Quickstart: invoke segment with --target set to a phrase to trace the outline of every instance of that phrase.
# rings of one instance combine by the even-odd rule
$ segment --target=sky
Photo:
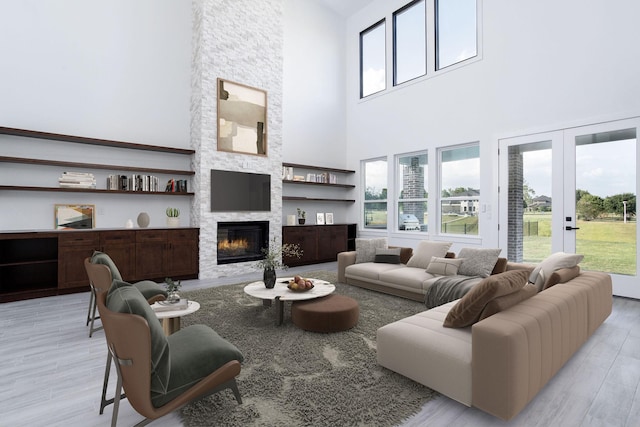
[[[604,198],[608,196],[624,193],[636,193],[636,139],[576,146],[576,189],[586,190],[591,194]],[[535,192],[536,196],[545,195],[551,197],[552,176],[550,150],[526,151],[524,158],[524,179]]]

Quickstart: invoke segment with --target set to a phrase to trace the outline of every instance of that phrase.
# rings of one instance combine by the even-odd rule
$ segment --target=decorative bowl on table
[[[295,276],[294,278],[290,280],[287,286],[291,291],[296,292],[305,292],[311,290],[314,286],[313,282],[309,279],[304,279],[299,276]]]

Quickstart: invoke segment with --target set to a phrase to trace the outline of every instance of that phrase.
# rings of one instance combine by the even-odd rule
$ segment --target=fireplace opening
[[[224,222],[218,223],[217,240],[217,264],[226,264],[258,260],[263,259],[262,248],[268,247],[269,221],[248,221],[246,222]]]

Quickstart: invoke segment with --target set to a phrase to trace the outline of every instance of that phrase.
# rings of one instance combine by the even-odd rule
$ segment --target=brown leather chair
[[[102,396],[101,413],[106,405],[113,403],[112,427],[116,425],[120,398],[126,397],[136,411],[147,418],[135,426],[142,426],[179,408],[192,401],[228,388],[232,390],[238,403],[242,402],[235,379],[241,369],[242,355],[234,346],[219,336],[209,327],[202,325],[192,325],[166,337],[152,309],[139,291],[131,286],[112,286],[111,271],[104,265],[92,264],[88,257],[84,262],[88,275],[97,290],[97,305],[104,327],[106,340],[109,352]],[[105,400],[109,367],[112,358],[115,362],[118,377],[114,399]]]

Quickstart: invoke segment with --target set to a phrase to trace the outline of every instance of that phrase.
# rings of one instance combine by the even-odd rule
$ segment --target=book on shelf
[[[92,173],[72,172],[63,172],[61,176],[58,178],[59,186],[63,188],[96,188],[96,183],[95,177]]]
[[[166,187],[165,188],[165,192],[187,192],[188,190],[187,180],[186,179],[180,180],[170,179],[167,183]]]

